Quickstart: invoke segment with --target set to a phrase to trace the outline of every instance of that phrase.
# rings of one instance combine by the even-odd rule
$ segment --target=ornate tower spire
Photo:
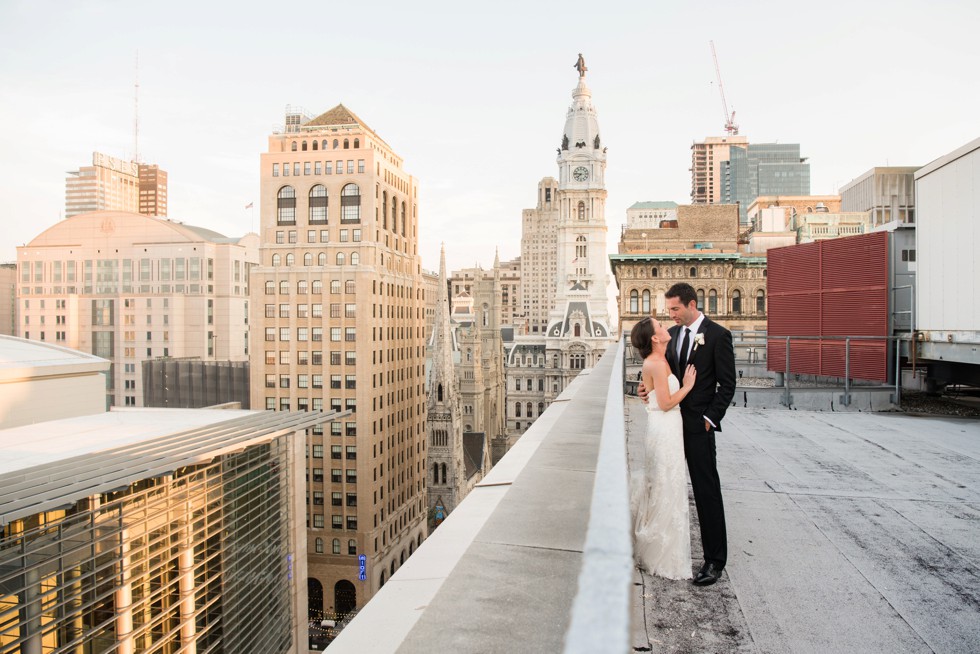
[[[439,402],[443,402],[446,410],[453,410],[455,404],[456,394],[458,384],[453,363],[453,338],[450,321],[450,313],[448,295],[448,280],[446,268],[445,247],[443,243],[441,249],[439,284],[436,305],[436,313],[434,322],[433,361],[433,373],[432,378],[433,388],[438,392],[430,396],[430,407],[438,406]],[[431,401],[433,397],[437,400],[435,406]]]

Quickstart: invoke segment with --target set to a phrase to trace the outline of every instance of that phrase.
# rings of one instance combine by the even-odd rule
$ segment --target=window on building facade
[[[323,224],[327,223],[327,215],[328,203],[327,190],[323,185],[317,184],[311,189],[309,197],[309,220],[310,224]]]
[[[295,224],[295,217],[296,199],[295,190],[290,186],[284,186],[279,190],[277,198],[277,220],[279,225],[291,225]]]

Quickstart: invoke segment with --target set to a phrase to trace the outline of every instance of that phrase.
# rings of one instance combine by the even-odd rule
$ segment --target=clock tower
[[[606,228],[604,213],[607,192],[605,188],[606,149],[601,140],[596,110],[592,103],[592,95],[586,83],[584,59],[580,56],[576,67],[579,71],[578,83],[572,93],[573,101],[567,112],[564,129],[557,159],[559,169],[556,280],[555,304],[548,318],[547,340],[562,339],[562,350],[576,343],[583,346],[587,353],[583,367],[592,367],[610,341],[610,319],[608,314]],[[581,360],[577,356],[571,363],[574,368]],[[560,344],[549,342],[549,349]]]

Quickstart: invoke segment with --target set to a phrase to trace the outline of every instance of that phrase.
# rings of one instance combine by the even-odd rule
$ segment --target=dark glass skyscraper
[[[744,225],[748,222],[746,211],[751,202],[760,196],[770,196],[789,195],[798,196],[810,194],[810,164],[800,156],[800,144],[767,143],[763,144],[750,144],[744,147],[731,146],[729,160],[722,163],[722,203],[729,204],[739,203],[739,222]]]

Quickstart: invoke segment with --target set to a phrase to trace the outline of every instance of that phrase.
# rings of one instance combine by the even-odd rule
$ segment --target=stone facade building
[[[437,526],[490,470],[492,444],[504,437],[504,368],[500,321],[502,301],[502,285],[499,262],[495,261],[493,276],[487,278],[481,269],[471,269],[468,277],[454,275],[453,282],[446,283],[443,253],[441,295],[437,312],[437,319],[430,344],[428,397],[429,467],[431,474],[429,485],[430,528]],[[445,290],[449,285],[455,289],[457,279],[467,280],[450,308]],[[455,384],[441,382],[451,378]]]
[[[418,181],[404,170],[403,160],[382,138],[342,104],[313,119],[299,109],[287,108],[285,129],[268,136],[268,151],[260,155],[261,264],[253,274],[252,409],[297,411],[342,410],[350,414],[308,431],[308,542],[311,597],[327,598],[311,602],[311,615],[333,612],[334,589],[347,588],[356,593],[354,604],[361,608],[411,554],[426,536],[426,404],[424,386],[426,300],[419,251]]]
[[[17,274],[15,263],[0,264],[0,335],[17,335],[18,320],[17,315],[16,285]]]
[[[562,140],[557,152],[558,178],[545,178],[539,183],[537,208],[523,211],[521,273],[524,303],[529,322],[529,333],[515,335],[507,350],[507,430],[511,443],[545,410],[550,403],[583,369],[593,367],[612,342],[607,296],[605,199],[606,148],[602,143],[597,116],[583,66],[566,117]]]
[[[627,332],[639,319],[652,315],[667,319],[665,291],[676,282],[688,282],[697,290],[699,308],[714,320],[734,331],[766,331],[766,257],[741,254],[738,250],[738,214],[736,205],[682,205],[677,207],[677,226],[657,229],[626,227],[622,233],[617,254],[609,255],[619,289],[620,329]]]

